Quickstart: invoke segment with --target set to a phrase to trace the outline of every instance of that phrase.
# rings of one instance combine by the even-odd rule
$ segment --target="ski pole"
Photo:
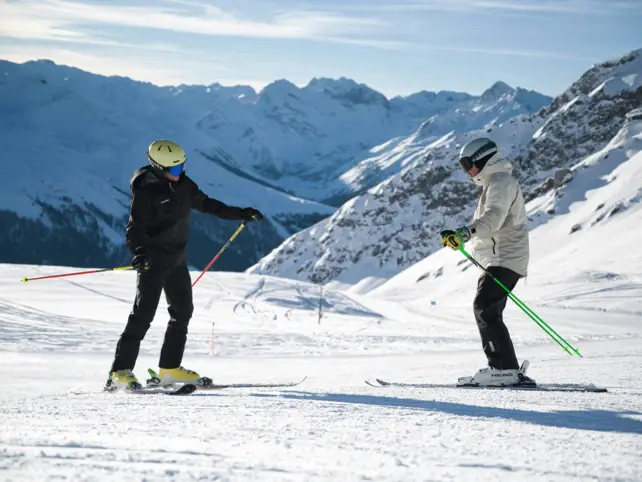
[[[560,335],[538,315],[501,282],[497,279],[465,250],[462,243],[459,249],[470,261],[482,270],[494,280],[500,287],[506,291],[510,299],[547,334],[566,352],[570,355],[573,355],[569,350],[569,348],[575,352],[579,357],[583,358],[578,349],[574,347]]]
[[[222,248],[201,273],[191,286],[194,287],[195,285],[201,278],[210,268],[216,261],[222,253],[231,243],[236,237],[243,229],[247,223],[244,220],[243,222],[236,231]]]
[[[568,354],[572,355],[568,350],[567,346],[562,343],[557,337],[561,338],[559,335],[555,336],[555,334],[551,332],[552,328],[548,327],[543,321],[541,322],[533,316],[532,310],[523,304],[520,299],[515,296],[506,286],[497,279],[485,268],[464,250],[463,249],[463,254],[474,264],[489,276],[501,287],[508,293],[509,298],[516,303],[517,306],[523,311],[546,333],[564,349]],[[562,341],[566,341],[562,339]]]
[[[134,268],[131,266],[122,266],[124,267],[119,267],[102,269],[85,271],[76,272],[61,274],[36,277],[31,278],[25,277],[20,280],[24,283],[31,281],[49,279],[66,277],[73,276],[88,274],[98,273],[102,272],[113,271],[128,270]]]

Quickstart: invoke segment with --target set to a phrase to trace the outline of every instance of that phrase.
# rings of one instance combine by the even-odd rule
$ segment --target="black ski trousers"
[[[181,366],[188,330],[188,325],[193,313],[191,279],[184,257],[171,265],[164,264],[152,264],[148,272],[138,272],[136,298],[125,328],[117,344],[115,356],[112,367],[112,371],[134,368],[139,352],[140,345],[154,318],[160,299],[161,293],[164,289],[168,305],[168,310],[170,317],[160,355],[159,368],[175,368]]]
[[[505,290],[494,281],[486,272],[479,278],[477,291],[473,305],[474,313],[481,338],[483,349],[487,357],[489,366],[498,369],[518,369],[519,367],[512,341],[508,330],[503,320],[503,312],[507,303],[508,295]],[[494,266],[487,268],[488,272],[512,291],[520,278],[519,274],[507,268]]]

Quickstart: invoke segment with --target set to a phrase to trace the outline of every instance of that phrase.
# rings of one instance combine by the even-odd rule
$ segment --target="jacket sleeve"
[[[192,184],[192,208],[198,211],[216,216],[223,219],[232,220],[243,220],[244,218],[241,214],[241,208],[227,205],[220,201],[212,198],[210,198],[201,191],[197,184],[190,180]]]
[[[515,180],[509,176],[493,176],[487,190],[483,206],[481,215],[468,226],[472,236],[486,237],[499,230],[502,226],[507,216],[513,202],[517,194],[517,185]]]
[[[132,196],[130,204],[130,213],[128,222],[126,228],[126,243],[134,255],[135,254],[147,253],[149,248],[149,237],[147,233],[147,227],[150,219],[151,209],[151,201],[148,193],[143,190],[139,190],[132,188]]]

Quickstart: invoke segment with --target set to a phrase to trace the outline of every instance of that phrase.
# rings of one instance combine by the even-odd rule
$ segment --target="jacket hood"
[[[509,161],[501,159],[499,155],[497,155],[490,159],[479,174],[471,178],[471,181],[477,185],[482,186],[486,185],[491,175],[500,172],[512,173],[513,167]]]

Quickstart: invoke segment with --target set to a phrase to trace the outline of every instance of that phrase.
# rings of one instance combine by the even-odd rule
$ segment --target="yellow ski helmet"
[[[151,164],[155,167],[174,176],[178,176],[183,172],[185,163],[187,159],[184,150],[177,144],[170,140],[159,139],[151,143],[148,148],[148,158]]]

